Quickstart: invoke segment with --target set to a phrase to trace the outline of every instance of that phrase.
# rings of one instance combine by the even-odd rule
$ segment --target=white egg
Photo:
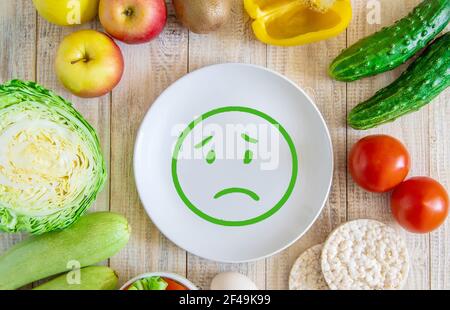
[[[210,286],[210,290],[258,290],[256,284],[250,279],[246,276],[236,272],[225,272],[216,275],[213,279]]]

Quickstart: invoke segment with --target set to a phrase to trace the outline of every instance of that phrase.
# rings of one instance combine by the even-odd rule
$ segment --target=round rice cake
[[[328,287],[322,274],[321,267],[321,260],[322,244],[318,244],[310,248],[302,253],[295,262],[291,270],[289,280],[289,290],[328,290]]]
[[[353,289],[401,289],[406,282],[409,269],[409,258],[407,248],[404,240],[394,229],[380,222],[372,220],[356,220],[343,224],[332,232],[324,244],[321,259],[321,267],[326,282],[330,289],[346,290]]]

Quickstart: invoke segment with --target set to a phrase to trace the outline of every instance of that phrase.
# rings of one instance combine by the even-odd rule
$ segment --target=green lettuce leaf
[[[152,277],[144,278],[134,282],[128,289],[129,290],[164,290],[167,288],[168,284],[164,279],[158,276],[154,276]]]

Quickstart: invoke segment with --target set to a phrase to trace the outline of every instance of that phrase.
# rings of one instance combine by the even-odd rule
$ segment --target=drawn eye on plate
[[[250,164],[253,158],[253,152],[250,150],[246,150],[244,156],[244,164]]]
[[[216,158],[216,154],[214,150],[215,149],[213,149],[209,151],[206,156],[206,162],[209,164],[215,163],[214,162]]]
[[[246,150],[244,154],[244,158],[243,160],[244,164],[250,164],[253,159],[253,152],[250,150]],[[249,136],[248,134],[244,133],[242,134],[241,135],[242,139],[244,139],[247,143],[251,143],[254,144],[258,143],[258,140]]]
[[[211,164],[215,162],[216,158],[216,154],[214,149],[210,149],[212,150],[209,150],[206,156],[206,162],[209,164]],[[194,146],[196,149],[202,148],[209,144],[213,138],[213,135],[210,135]]]

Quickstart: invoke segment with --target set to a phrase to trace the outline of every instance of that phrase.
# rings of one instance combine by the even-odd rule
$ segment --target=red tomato
[[[410,159],[408,151],[402,143],[393,137],[385,135],[372,135],[359,140],[352,148],[349,155],[349,169],[353,179],[357,184],[366,190],[373,192],[386,192],[391,190],[405,179],[410,169]]]
[[[393,192],[391,198],[391,207],[393,215],[399,224],[405,229],[415,233],[427,233],[436,229],[444,222],[448,214],[449,200],[448,194],[444,188],[439,182],[427,177],[414,177],[400,184]]]
[[[167,278],[163,278],[167,283],[168,285],[166,289],[167,290],[186,290],[188,289],[184,286],[173,280]]]

